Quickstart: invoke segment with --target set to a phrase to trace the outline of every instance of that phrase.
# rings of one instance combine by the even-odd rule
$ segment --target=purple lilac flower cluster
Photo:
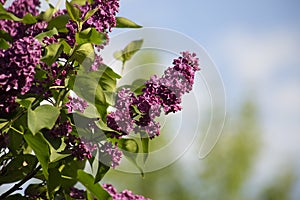
[[[83,25],[82,29],[90,28],[90,27],[94,28],[98,31],[104,33],[110,32],[112,27],[116,26],[116,14],[119,10],[119,0],[94,0],[92,4],[87,3],[83,6],[77,5],[76,6],[81,12],[81,20],[83,20],[88,11],[90,11],[94,9],[98,9]],[[62,34],[59,36],[65,38],[68,43],[71,47],[75,45],[75,34],[78,30],[78,28],[77,24],[73,21],[69,20],[69,21],[66,25],[67,30],[68,28],[68,33]],[[67,14],[67,10],[61,10],[57,12],[56,12],[54,16],[62,15],[63,14]],[[108,35],[107,38],[108,40]]]
[[[85,26],[89,27],[93,27],[100,32],[111,31],[112,27],[116,26],[116,20],[115,16],[116,14],[119,10],[119,0],[95,0],[93,4],[91,5],[85,5],[84,11],[85,10],[99,9],[98,10],[93,16],[88,19],[84,25]],[[83,13],[84,17],[86,13]]]
[[[123,89],[118,92],[117,96],[117,100],[115,105],[116,111],[112,112],[107,115],[107,123],[110,128],[119,132],[123,135],[127,135],[132,131],[134,127],[133,128],[134,119],[133,121],[131,114],[130,107],[135,101],[136,103],[136,97],[135,97],[133,92],[132,92],[128,89]]]
[[[87,102],[79,97],[74,97],[74,98],[70,96],[68,96],[69,102],[66,103],[66,107],[68,108],[68,112],[71,113],[74,111],[78,111],[82,113],[84,113],[84,110],[87,108],[88,104]]]
[[[35,66],[40,63],[42,48],[41,44],[33,37],[29,36],[30,37],[25,37],[16,41],[12,47],[6,50],[0,50],[0,94],[1,92],[0,101],[0,110],[2,111],[9,112],[14,105],[15,100],[17,95],[21,94],[22,95],[26,94],[31,88],[35,73]]]
[[[33,25],[35,27],[28,30],[32,25],[28,25],[21,23],[23,22],[18,22],[11,20],[0,20],[0,29],[5,31],[11,35],[14,39],[19,39],[26,36],[35,36],[37,32],[38,33],[39,33],[41,29],[37,29],[37,28],[41,28],[42,24],[36,23],[39,25]],[[39,9],[37,8],[41,5],[39,0],[16,0],[8,7],[7,11],[12,13],[18,17],[21,18],[25,16],[25,15],[29,13],[33,15],[33,16],[37,16],[39,13]],[[44,28],[45,30],[45,22],[42,23]]]
[[[120,133],[119,138],[123,135],[128,135],[133,129],[135,133],[142,132],[147,132],[151,139],[160,134],[160,124],[154,120],[156,117],[160,116],[162,107],[165,113],[165,114],[174,113],[181,110],[181,99],[182,95],[191,91],[194,81],[195,72],[199,70],[199,61],[195,53],[183,52],[181,56],[173,61],[173,66],[168,68],[160,78],[155,75],[145,82],[145,88],[143,88],[142,93],[136,97],[129,89],[123,89],[118,92],[116,104],[116,111],[112,112],[107,115],[107,125],[112,129]],[[135,119],[135,115],[139,115],[139,119]],[[138,109],[138,113],[136,112],[134,108]]]
[[[78,189],[74,187],[72,187],[70,188],[70,192],[69,194],[71,198],[76,199],[86,199],[85,191],[83,190]]]
[[[71,150],[72,155],[76,157],[80,160],[84,160],[85,157],[89,159],[92,158],[92,152],[96,150],[97,149],[97,145],[90,141],[86,140],[87,139],[77,137],[73,135],[69,135],[69,136],[65,141],[69,150]]]
[[[71,134],[72,130],[71,122],[67,121],[66,121],[62,123],[60,121],[61,119],[59,118],[54,128],[52,128],[49,132],[52,136],[56,138],[59,137],[64,137],[64,141],[67,145],[66,148],[71,151],[72,154],[80,160],[84,160],[85,156],[88,159],[92,157],[92,152],[97,149],[97,145],[92,142],[87,140],[83,138],[80,138],[76,136]]]
[[[103,155],[101,156],[103,159],[108,157],[108,160],[100,160],[102,161],[106,164],[110,163],[110,166],[113,168],[117,167],[120,163],[122,156],[122,151],[119,150],[116,143],[114,146],[111,142],[106,142],[101,146],[100,151],[100,153]]]
[[[111,195],[113,200],[152,200],[148,198],[146,198],[143,196],[134,194],[130,191],[129,190],[125,190],[119,193],[117,191],[114,187],[113,185],[109,184],[103,184],[103,188]]]

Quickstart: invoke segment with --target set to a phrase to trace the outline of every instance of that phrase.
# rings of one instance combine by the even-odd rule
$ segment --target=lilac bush
[[[110,184],[99,183],[109,170],[117,168],[123,159],[137,159],[139,153],[149,153],[147,147],[137,143],[131,136],[137,136],[147,142],[160,135],[160,125],[157,119],[163,113],[167,115],[181,110],[182,96],[192,90],[195,74],[200,69],[198,59],[194,53],[183,52],[164,73],[161,77],[154,75],[142,84],[141,92],[125,87],[117,88],[117,80],[122,77],[103,62],[101,51],[109,41],[109,33],[115,28],[142,28],[126,18],[116,16],[119,10],[119,0],[86,0],[66,1],[66,9],[56,9],[51,4],[47,10],[40,12],[40,0],[15,0],[8,6],[3,6],[6,0],[0,0],[0,184],[15,184],[0,196],[0,199],[10,198],[15,199],[61,199],[86,199],[147,200],[143,196],[134,194],[128,190],[119,192]],[[123,64],[130,59],[137,50],[131,51],[124,51],[121,56]],[[23,192],[19,191],[23,184],[34,178],[41,182],[28,185]],[[85,169],[88,164],[95,170],[95,174],[88,173]],[[141,40],[130,43],[140,48],[142,44]],[[75,187],[79,182],[85,189],[79,189]],[[135,162],[137,168],[141,169]]]

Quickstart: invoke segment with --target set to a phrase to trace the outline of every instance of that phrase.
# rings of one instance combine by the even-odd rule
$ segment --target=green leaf
[[[95,14],[99,9],[97,7],[96,9],[90,10],[87,12],[85,16],[83,21],[85,22],[87,20]]]
[[[7,10],[2,10],[1,8],[0,13],[0,19],[3,19],[16,21],[20,21],[23,19],[18,18],[18,17],[11,13],[6,11]]]
[[[89,66],[90,66],[91,63],[93,63],[95,57],[94,48],[92,44],[90,43],[85,43],[80,45],[75,49],[75,50],[74,54],[71,56],[71,60],[75,59],[77,61],[81,64],[83,64],[83,63]]]
[[[68,32],[68,28],[67,30],[66,25],[67,24],[70,18],[68,15],[60,15],[50,20],[47,27],[48,30],[53,30],[51,29],[55,28],[60,32]]]
[[[70,17],[73,21],[78,22],[80,19],[81,15],[81,11],[76,7],[70,3],[71,2],[66,1],[66,5],[65,3],[67,11]]]
[[[38,162],[35,156],[27,154],[23,155],[18,155],[11,160],[6,166],[1,169],[0,178],[0,185],[4,184],[9,183],[15,182],[21,180],[29,173],[34,169]]]
[[[54,7],[50,4],[49,3],[49,8],[45,11],[41,12],[39,16],[38,15],[39,19],[41,19],[43,21],[49,22],[52,18],[53,14],[56,12],[56,8]]]
[[[13,39],[9,33],[3,30],[0,30],[0,38],[2,38],[7,41],[12,42],[13,42]]]
[[[45,56],[40,60],[42,61],[48,65],[51,66],[58,58],[62,52],[64,48],[62,44],[58,43],[53,43],[55,44],[51,44],[47,46],[46,47],[46,52]]]
[[[61,175],[58,169],[56,168],[50,168],[49,170],[48,168],[49,177],[47,183],[48,194],[51,198],[52,197],[51,199],[53,199],[53,194],[54,192],[58,191],[61,185]]]
[[[80,74],[82,75],[78,75],[75,81],[74,91],[77,95],[86,100],[86,101],[95,105],[100,115],[101,116],[105,115],[106,111],[107,105],[104,93],[100,85],[99,85],[97,80],[91,78],[89,75],[85,74]]]
[[[19,152],[22,152],[23,147],[22,143],[24,142],[23,139],[23,135],[18,132],[14,131],[11,128],[8,132],[9,136],[9,142],[8,146],[10,150],[13,155],[17,155],[21,153]]]
[[[65,40],[61,39],[60,40],[61,45],[62,44],[64,48],[63,47],[63,52],[67,54],[68,55],[70,55],[70,53],[72,49],[70,46]]]
[[[94,182],[95,183],[99,183],[97,182],[101,181],[104,176],[108,171],[110,168],[110,167],[104,164],[99,161],[98,163],[98,167]]]
[[[28,127],[29,129],[33,134],[34,135],[40,130],[44,128],[50,129],[54,126],[57,119],[60,113],[59,109],[56,107],[49,105],[42,105],[33,110],[32,111],[30,107],[28,110]]]
[[[27,109],[30,108],[30,107],[32,103],[35,99],[34,97],[28,97],[30,98],[22,99],[18,99],[15,101],[23,107]]]
[[[50,154],[50,149],[48,144],[46,140],[42,134],[40,133],[33,135],[29,132],[28,132],[24,134],[24,137],[27,143],[33,150],[42,167],[45,178],[48,179],[48,166]]]
[[[78,170],[77,173],[77,178],[80,183],[85,186],[87,190],[93,194],[98,199],[104,200],[108,200],[111,196],[108,193],[108,192],[103,189],[98,183],[94,184],[94,180],[93,176],[87,173],[82,170]]]
[[[144,155],[143,159],[144,163],[145,163],[148,157],[149,153],[149,141],[150,141],[149,137],[146,136],[145,138],[145,135],[141,135],[142,148]]]
[[[122,17],[116,17],[116,19],[117,23],[116,28],[141,28],[143,27],[126,18]]]
[[[36,18],[31,14],[30,13],[26,14],[22,19],[22,22],[25,24],[35,24],[37,22]]]
[[[45,38],[43,37],[52,37],[54,35],[58,34],[58,32],[56,28],[54,28],[48,31],[44,32],[43,32],[35,36],[35,37],[39,42],[43,42],[41,41]]]
[[[72,154],[64,154],[60,153],[54,149],[55,148],[50,147],[51,154],[50,155],[50,159],[49,157],[50,162],[56,162],[67,157],[71,155]]]
[[[42,195],[46,197],[46,194],[47,190],[46,186],[45,186],[41,184],[30,184],[25,190],[25,195],[27,196],[31,196],[31,197],[35,196],[39,196]]]
[[[139,150],[139,148],[137,142],[133,139],[122,139],[118,140],[118,146],[122,151],[126,158],[134,164],[140,172],[142,177],[144,177],[144,173],[142,168],[138,165],[137,161],[137,157]]]
[[[0,49],[4,49],[5,50],[9,48],[10,48],[10,47],[9,43],[5,40],[6,39],[0,38]]]
[[[116,51],[114,54],[114,58],[123,62],[124,63],[132,58],[132,57],[135,53],[139,51],[143,43],[143,39],[139,40],[136,40],[129,43],[124,49],[120,51]]]
[[[87,0],[73,0],[70,2],[72,5],[76,5],[75,4],[80,6],[84,6],[86,4]]]
[[[99,32],[94,28],[88,28],[78,33],[76,33],[75,38],[76,36],[76,41],[80,46],[80,44],[89,43],[95,44],[99,45],[105,42],[106,40],[106,35],[103,33]]]

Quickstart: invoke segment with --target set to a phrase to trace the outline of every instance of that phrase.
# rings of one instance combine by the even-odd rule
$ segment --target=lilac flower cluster
[[[122,134],[119,136],[128,135],[133,129],[136,133],[141,132],[147,132],[151,139],[160,134],[160,124],[154,120],[156,117],[160,116],[162,107],[165,113],[165,114],[174,113],[182,109],[180,104],[182,95],[191,91],[194,81],[195,72],[199,70],[199,61],[195,53],[183,52],[181,56],[173,61],[173,67],[169,67],[160,78],[155,75],[145,82],[145,88],[143,88],[142,93],[136,97],[134,95],[129,89],[123,89],[118,92],[118,96],[115,107],[116,107],[116,111],[112,112],[107,115],[107,125],[112,129]],[[135,117],[139,115],[139,119]]]
[[[23,22],[16,22],[12,20],[0,20],[0,29],[5,31],[11,35],[14,39],[19,39],[26,36],[35,36],[34,33],[38,33],[40,29],[36,28],[41,28],[36,25],[32,25],[35,27],[30,30],[27,29],[31,27],[31,25],[27,25],[22,23]],[[39,9],[37,8],[41,5],[39,0],[16,0],[8,7],[7,11],[12,13],[18,17],[21,18],[25,16],[25,15],[29,13],[33,15],[33,16],[37,16],[39,13]]]
[[[76,199],[86,199],[85,191],[83,190],[78,189],[74,187],[72,187],[70,188],[70,192],[69,194],[71,198]]]
[[[22,95],[26,94],[31,88],[35,73],[35,66],[40,63],[41,54],[42,52],[41,48],[42,48],[41,44],[33,37],[29,36],[30,37],[25,37],[16,41],[12,47],[7,50],[0,50],[0,94],[1,92],[0,101],[0,110],[4,110],[5,112],[9,112],[13,105],[17,95],[21,94]]]
[[[83,6],[77,5],[76,6],[81,12],[81,20],[83,20],[88,11],[90,11],[94,9],[98,9],[83,25],[82,29],[90,28],[94,28],[98,31],[104,33],[106,33],[111,30],[112,27],[116,26],[116,13],[118,12],[119,8],[119,0],[94,0],[92,4],[87,3]],[[65,38],[69,45],[73,47],[75,44],[75,34],[78,30],[78,28],[77,24],[73,21],[69,20],[69,21],[66,25],[67,30],[68,28],[68,33],[66,33],[60,34],[60,37]],[[56,12],[54,16],[62,15],[63,14],[67,14],[67,10],[61,10],[57,12]]]
[[[66,107],[68,108],[68,112],[71,113],[74,111],[78,111],[82,113],[84,113],[84,110],[87,108],[88,104],[87,102],[79,97],[74,97],[74,98],[70,96],[68,96],[69,102],[66,103]]]
[[[96,150],[97,149],[97,145],[90,141],[86,140],[82,138],[77,137],[73,135],[69,135],[69,136],[65,141],[66,144],[68,149],[71,150],[72,155],[76,157],[80,160],[84,160],[85,157],[89,159],[92,158],[92,152]]]
[[[115,16],[116,14],[119,10],[119,0],[95,0],[93,4],[91,5],[85,5],[83,8],[86,12],[82,12],[84,17],[85,15],[88,10],[97,9],[99,10],[93,15],[93,16],[88,19],[84,25],[86,27],[93,27],[100,32],[105,32],[106,30],[111,31],[112,27],[116,26],[116,20]]]
[[[110,128],[119,132],[123,135],[127,135],[132,131],[134,127],[133,126],[134,120],[133,120],[131,115],[130,106],[136,101],[136,97],[135,97],[133,92],[132,92],[128,89],[123,89],[118,92],[117,96],[117,100],[115,105],[116,111],[112,112],[107,115],[107,123]]]
[[[72,130],[71,122],[67,121],[66,121],[62,123],[60,121],[61,119],[59,118],[56,123],[55,127],[50,130],[49,132],[54,138],[63,137],[66,144],[66,148],[71,151],[72,155],[76,157],[80,160],[84,160],[85,156],[88,159],[92,157],[92,152],[97,149],[97,145],[92,142],[87,140],[83,138],[80,138],[76,136],[71,134]]]
[[[102,184],[103,188],[111,195],[113,200],[152,200],[148,198],[146,198],[143,196],[134,194],[130,191],[129,190],[125,190],[119,193],[117,191],[114,187],[113,185],[109,184]]]
[[[101,65],[102,63],[103,65],[103,59],[100,55],[96,54],[94,61],[89,70],[90,71],[97,71]]]
[[[102,161],[106,164],[110,163],[110,166],[113,168],[117,167],[120,163],[120,161],[122,157],[122,151],[119,150],[116,143],[114,146],[111,142],[106,142],[101,146],[100,151],[100,153],[103,155],[101,156],[103,159],[108,157],[108,160],[100,160]]]

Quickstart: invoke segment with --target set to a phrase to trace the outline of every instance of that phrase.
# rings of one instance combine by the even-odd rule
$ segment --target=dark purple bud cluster
[[[42,50],[41,51],[42,45],[34,38],[30,36],[29,37],[25,37],[14,42],[14,45],[10,48],[6,50],[0,50],[0,107],[1,111],[9,112],[13,105],[17,95],[21,94],[22,95],[26,94],[31,88],[35,73],[35,68],[40,62]]]
[[[70,150],[73,156],[77,157],[80,161],[85,159],[85,157],[89,159],[90,158],[92,157],[92,152],[97,149],[97,145],[92,142],[87,140],[83,138],[80,138],[76,136],[71,134],[72,130],[71,122],[67,121],[61,123],[59,118],[54,128],[52,128],[49,132],[54,138],[63,137],[66,144],[66,149]]]
[[[103,188],[111,195],[113,200],[152,200],[148,198],[146,198],[143,196],[134,194],[130,191],[129,190],[125,190],[119,193],[117,191],[114,187],[113,185],[109,184],[102,184]]]
[[[74,97],[74,98],[70,96],[68,96],[69,102],[66,103],[66,107],[68,108],[68,112],[71,113],[75,111],[77,111],[83,113],[85,112],[83,111],[87,108],[88,104],[87,102],[79,97]]]
[[[120,163],[122,156],[122,151],[119,150],[116,143],[114,146],[111,142],[106,142],[100,147],[101,158],[106,159],[104,158],[108,158],[108,160],[100,160],[106,164],[111,164],[109,165],[113,168],[117,167]]]
[[[181,99],[182,95],[191,91],[194,81],[195,72],[200,70],[198,60],[195,53],[183,52],[181,56],[173,61],[173,67],[169,67],[160,78],[155,75],[145,82],[145,88],[143,88],[142,93],[136,97],[129,89],[123,89],[118,92],[117,100],[115,105],[116,111],[112,112],[107,115],[107,125],[112,129],[124,135],[128,135],[131,131],[138,132],[147,132],[150,138],[160,135],[160,124],[154,120],[157,117],[161,115],[161,108],[164,110],[165,114],[174,113],[181,110]],[[137,119],[136,116],[140,116]]]
[[[92,158],[92,152],[96,150],[97,149],[97,145],[92,142],[87,140],[83,138],[80,138],[70,134],[65,140],[65,142],[67,145],[67,149],[70,150],[71,150],[72,155],[76,157],[80,160],[84,160],[85,158],[85,157],[89,159]]]
[[[76,199],[86,199],[85,191],[83,190],[78,189],[74,187],[72,187],[70,188],[70,192],[69,194],[71,198]]]

